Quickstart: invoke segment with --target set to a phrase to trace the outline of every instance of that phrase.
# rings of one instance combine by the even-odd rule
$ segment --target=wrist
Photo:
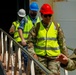
[[[32,53],[32,55],[37,55],[34,53]]]
[[[25,42],[25,39],[22,39],[22,42]]]
[[[63,64],[64,63],[60,63],[61,67],[67,67],[69,61],[67,61],[67,62]]]

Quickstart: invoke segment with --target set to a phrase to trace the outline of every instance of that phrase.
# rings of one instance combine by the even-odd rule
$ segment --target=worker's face
[[[18,19],[20,22],[23,18],[24,17],[18,17]]]
[[[32,18],[35,18],[37,14],[37,11],[33,11],[31,9],[29,13]]]
[[[51,16],[53,15],[50,14],[41,14],[42,19],[45,24],[49,24],[50,20],[51,20]]]

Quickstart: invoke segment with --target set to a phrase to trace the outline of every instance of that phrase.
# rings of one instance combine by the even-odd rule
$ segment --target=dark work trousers
[[[26,71],[26,69],[28,60],[28,56],[26,55],[27,54],[22,51],[21,53],[23,58],[24,58],[24,67]],[[26,47],[23,48],[27,50],[28,50],[28,49],[27,45]]]

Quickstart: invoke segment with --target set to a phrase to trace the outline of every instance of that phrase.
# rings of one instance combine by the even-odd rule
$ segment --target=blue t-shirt
[[[26,20],[27,19],[23,18],[20,23],[20,26],[18,28],[23,30],[24,25],[25,25]]]
[[[23,30],[25,23],[28,21],[27,18],[23,18],[20,23],[20,26],[18,28]],[[29,16],[33,24],[34,25],[37,20],[37,17],[33,19]]]

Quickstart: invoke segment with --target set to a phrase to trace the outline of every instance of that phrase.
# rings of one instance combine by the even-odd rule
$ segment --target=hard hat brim
[[[22,15],[18,14],[19,17],[25,17],[25,15]]]
[[[38,9],[29,9],[32,11],[38,11]]]
[[[54,14],[53,10],[52,12],[45,12],[39,11],[43,14]]]

